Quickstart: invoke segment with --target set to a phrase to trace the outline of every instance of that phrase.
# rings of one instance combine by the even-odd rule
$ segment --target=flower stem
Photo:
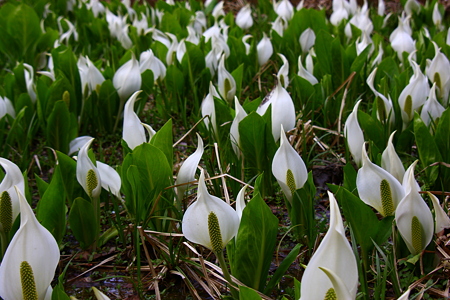
[[[220,266],[222,270],[225,279],[226,279],[230,286],[230,290],[232,295],[235,300],[239,299],[239,294],[237,290],[236,289],[235,290],[236,286],[231,279],[230,273],[229,273],[227,265],[224,258],[223,251],[219,251],[221,252],[215,252],[216,255],[219,261]]]

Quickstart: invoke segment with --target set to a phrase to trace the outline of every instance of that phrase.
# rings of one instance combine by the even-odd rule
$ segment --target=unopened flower
[[[433,204],[433,206],[435,214],[435,233],[438,233],[447,228],[450,228],[450,219],[447,213],[445,212],[440,204],[439,199],[433,194],[429,192],[427,192]]]
[[[125,101],[130,95],[140,89],[142,80],[138,62],[132,53],[132,59],[122,65],[115,73],[113,79],[113,84],[116,89],[121,101]]]
[[[288,88],[287,87],[289,84],[289,62],[283,54],[279,53],[278,54],[283,61],[283,65],[280,68],[277,75],[278,80],[279,80],[284,88]]]
[[[311,28],[306,28],[308,29],[304,30],[300,36],[299,40],[303,53],[307,53],[314,45],[315,43],[316,36],[314,32]]]
[[[245,30],[248,29],[253,26],[252,10],[251,9],[250,4],[246,4],[246,5],[242,7],[239,11],[236,16],[236,24],[241,28]]]
[[[273,47],[269,37],[264,33],[263,32],[263,37],[259,43],[258,42],[257,47],[258,61],[260,66],[266,64],[268,60],[269,60],[273,53]]]
[[[274,6],[274,10],[277,14],[279,16],[283,18],[288,21],[291,20],[294,14],[294,10],[293,6],[290,2],[289,0],[280,0],[278,1],[274,1],[273,6]]]

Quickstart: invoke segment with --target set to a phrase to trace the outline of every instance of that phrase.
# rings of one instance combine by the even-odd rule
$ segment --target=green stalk
[[[221,252],[214,252],[219,261],[220,266],[222,270],[225,279],[226,279],[230,286],[230,290],[232,295],[235,300],[239,299],[239,294],[237,290],[234,288],[236,287],[231,278],[223,253],[223,251],[219,251]]]

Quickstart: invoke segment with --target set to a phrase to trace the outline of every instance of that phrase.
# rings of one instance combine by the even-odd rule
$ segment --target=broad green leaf
[[[262,291],[265,285],[273,254],[276,243],[278,220],[259,194],[253,197],[243,211],[242,218],[236,240],[236,246],[232,274],[246,285],[257,290]]]
[[[321,29],[316,35],[315,46],[314,46],[317,58],[318,64],[322,70],[322,73],[329,74],[333,74],[331,73],[332,67],[331,68],[332,61],[331,48],[330,46],[333,40],[331,34]]]
[[[164,125],[164,126],[160,128],[152,138],[150,144],[156,147],[162,151],[166,157],[170,169],[172,169],[173,163],[173,136],[172,119],[169,119]]]
[[[125,192],[126,206],[130,213],[135,216],[137,221],[142,221],[149,217],[150,210],[153,210],[155,215],[164,214],[164,207],[160,206],[164,203],[160,202],[158,207],[153,207],[154,201],[163,190],[172,184],[172,170],[164,153],[159,149],[153,145],[145,143],[138,146],[130,153],[125,158],[121,170],[121,175],[124,194]]]
[[[99,118],[103,125],[103,128],[108,132],[112,132],[113,130],[115,118],[119,107],[120,100],[116,90],[113,85],[111,80],[108,79],[103,82],[100,88],[98,99],[98,106],[96,111],[94,111],[98,113],[90,112],[85,112],[89,114],[95,115]]]
[[[56,165],[54,175],[53,173],[52,179],[46,190],[38,204],[37,211],[37,218],[43,226],[49,230],[60,245],[66,229],[66,214],[65,197],[66,199],[60,165]]]
[[[70,227],[75,237],[80,243],[81,248],[86,249],[97,239],[96,233],[98,232],[98,224],[96,224],[96,218],[94,210],[92,203],[80,197],[75,199],[69,213],[69,219]]]
[[[8,18],[7,29],[7,33],[14,38],[19,48],[20,58],[25,58],[27,63],[34,64],[33,60],[35,55],[34,50],[35,52],[36,43],[42,34],[39,18],[34,10],[29,6],[25,4],[19,4],[10,14]]]
[[[385,131],[386,129],[381,122],[377,119],[372,117],[359,109],[358,114],[358,121],[361,127],[365,134],[367,139],[373,141],[379,149],[383,149],[386,147],[387,141],[385,137]]]

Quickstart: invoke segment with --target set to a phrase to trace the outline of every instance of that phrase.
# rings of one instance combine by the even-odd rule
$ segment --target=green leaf
[[[442,157],[438,147],[433,137],[430,133],[428,127],[424,123],[420,117],[417,112],[415,112],[414,123],[414,134],[419,154],[419,158],[423,168],[425,169],[426,179],[427,182],[430,186],[434,184],[439,174],[439,166],[429,166],[434,163],[442,161]],[[447,130],[448,133],[448,127]]]
[[[72,125],[70,121],[70,114],[65,101],[61,100],[56,102],[50,115],[48,119],[48,124],[46,130],[46,135],[49,146],[55,149],[65,153],[69,152],[69,143],[72,138],[69,133]]]
[[[259,194],[254,196],[243,211],[242,217],[236,241],[236,246],[232,274],[249,287],[262,291],[265,285],[273,254],[276,243],[278,220]]]
[[[74,201],[69,214],[69,219],[70,227],[75,237],[80,243],[81,248],[86,249],[92,244],[93,244],[97,237],[96,234],[98,232],[97,228],[95,212],[92,203],[78,196]]]
[[[166,157],[168,164],[172,170],[173,164],[173,138],[172,119],[169,119],[164,125],[164,126],[160,128],[152,138],[150,144],[156,147],[162,151]]]
[[[50,231],[58,243],[60,244],[65,233],[66,225],[66,215],[65,196],[63,180],[61,175],[60,165],[56,165],[52,179],[46,190],[38,204],[37,211],[37,218],[44,227]]]
[[[253,175],[259,174],[260,173],[267,168],[268,162],[265,155],[265,136],[266,124],[261,116],[255,112],[252,112],[239,123],[239,132],[242,151],[246,161],[246,171]]]
[[[331,52],[331,48],[330,46],[333,41],[331,34],[321,29],[316,36],[315,45],[314,46],[318,63],[323,73],[328,74],[332,74],[331,70],[331,66],[332,62],[331,61],[332,57]]]
[[[244,68],[244,64],[242,64],[234,70],[231,74],[235,80],[236,84],[236,95],[238,98],[239,99],[241,94],[242,82]]]
[[[89,112],[85,112],[89,115],[92,115],[98,117],[106,132],[112,132],[113,130],[115,118],[119,107],[120,100],[116,90],[111,80],[108,79],[103,82],[100,88],[98,99],[98,105],[97,110]]]
[[[134,215],[137,221],[143,221],[149,217],[149,213],[153,210],[153,215],[162,215],[166,212],[162,202],[156,203],[154,201],[164,189],[172,184],[172,170],[164,153],[159,149],[153,145],[145,143],[138,146],[130,153],[126,156],[122,165],[121,172],[122,183],[126,201],[126,205],[129,212]]]
[[[81,109],[82,94],[81,81],[77,64],[77,60],[74,54],[71,50],[72,49],[61,46],[52,51],[52,54],[54,65],[55,74],[62,72],[69,82],[72,87],[74,91],[74,95],[71,95],[70,111],[74,112],[78,115]]]
[[[384,149],[387,143],[387,139],[385,139],[385,126],[377,119],[372,117],[368,114],[360,110],[358,112],[358,121],[368,140],[370,140],[374,142],[376,146],[380,149]]]
[[[21,54],[20,58],[26,58],[26,62],[34,64],[34,60],[36,43],[42,34],[39,18],[34,10],[29,6],[25,4],[20,4],[11,12],[8,18],[7,29],[8,34],[15,39],[20,54]]]
[[[278,284],[289,268],[293,263],[296,259],[300,251],[301,245],[302,244],[297,244],[289,253],[282,262],[275,272],[264,290],[264,294],[269,295],[273,288]]]
[[[259,295],[255,290],[248,287],[243,286],[239,286],[239,299],[242,300],[259,300],[263,299]]]

